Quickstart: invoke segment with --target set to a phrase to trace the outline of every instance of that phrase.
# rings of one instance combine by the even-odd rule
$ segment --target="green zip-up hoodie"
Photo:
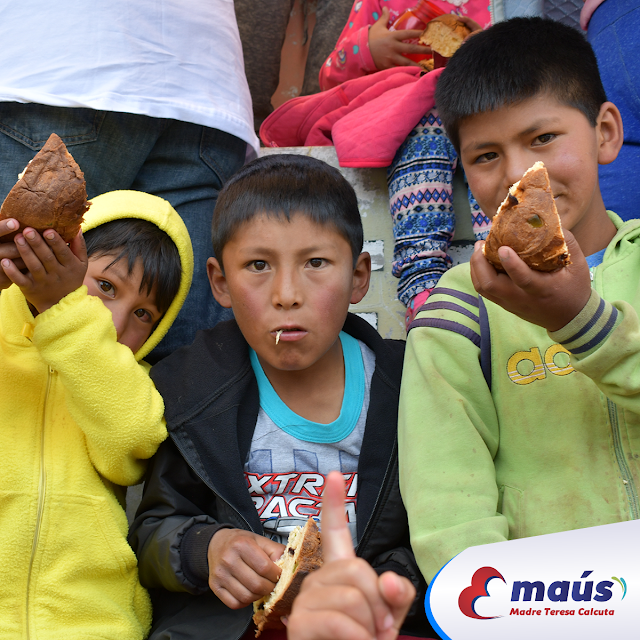
[[[412,546],[422,573],[429,582],[446,561],[471,546],[640,518],[638,494],[640,484],[640,220],[624,223],[614,214],[609,214],[618,231],[606,250],[602,264],[592,271],[593,294],[585,308],[569,325],[552,334],[517,317],[477,295],[471,282],[468,263],[446,273],[418,316],[408,340],[401,391],[399,421],[400,487],[409,518]]]

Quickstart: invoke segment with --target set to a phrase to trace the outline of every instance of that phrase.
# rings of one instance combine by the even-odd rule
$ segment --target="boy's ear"
[[[369,288],[371,272],[371,260],[369,252],[362,252],[357,259],[353,275],[353,284],[352,293],[350,301],[351,304],[356,304],[362,300],[366,294]]]
[[[613,162],[616,158],[623,143],[623,125],[621,116],[617,107],[612,102],[604,102],[601,107],[596,126],[599,137],[598,163],[603,165]]]
[[[231,308],[232,305],[225,275],[217,259],[212,257],[207,260],[207,273],[213,295],[216,300],[222,307]]]

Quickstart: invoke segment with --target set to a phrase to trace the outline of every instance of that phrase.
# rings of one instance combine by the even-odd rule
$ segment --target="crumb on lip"
[[[279,329],[276,333],[275,344],[278,345],[280,338],[281,334],[285,331],[283,329]]]

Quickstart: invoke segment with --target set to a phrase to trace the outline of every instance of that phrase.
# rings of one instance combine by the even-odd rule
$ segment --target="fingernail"
[[[1,262],[2,266],[6,268],[10,267],[11,261],[7,259],[3,259]]]
[[[14,220],[9,220],[7,223],[7,228],[13,230],[18,228],[18,223]]]
[[[383,625],[383,629],[381,630],[385,631],[391,628],[393,625],[394,620],[392,615],[390,614],[386,614],[388,615],[384,618]]]
[[[33,240],[36,236],[35,232],[32,230],[27,230],[24,235],[28,238],[28,239]]]
[[[44,235],[48,240],[52,240],[54,239],[54,235],[53,231],[46,231]]]
[[[21,235],[17,236],[16,235],[15,242],[18,244],[22,246],[26,245],[26,242],[23,236]]]

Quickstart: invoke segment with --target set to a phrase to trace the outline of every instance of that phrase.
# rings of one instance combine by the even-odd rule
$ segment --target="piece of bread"
[[[455,15],[449,14],[444,14],[434,19],[428,23],[426,28],[421,35],[418,43],[430,46],[432,50],[438,53],[445,58],[450,58],[457,50],[471,31],[464,23],[457,19]]]
[[[493,219],[492,227],[483,249],[485,257],[498,271],[504,272],[498,253],[498,248],[505,245],[515,250],[525,263],[535,270],[542,271],[553,271],[571,263],[566,243],[562,232],[561,221],[557,211],[546,168],[542,162],[537,162],[527,170],[520,181],[512,186]]]
[[[0,241],[11,241],[15,235],[26,227],[31,227],[41,232],[49,228],[55,229],[68,244],[78,232],[84,214],[88,208],[86,189],[84,175],[59,136],[53,132],[43,147],[27,166],[5,199],[0,209],[0,219],[15,218],[20,223],[20,227],[16,232],[1,237]]]
[[[287,544],[282,556],[276,563],[282,570],[280,577],[274,589],[270,594],[255,602],[253,620],[257,627],[256,638],[265,629],[285,629],[284,625],[281,621],[281,617],[289,615],[294,600],[299,592],[303,579],[311,572],[322,566],[322,549],[320,532],[316,523],[313,519],[309,518],[304,528],[299,526],[290,532]]]
[[[418,62],[418,63],[424,72],[428,72],[433,71],[434,67],[434,60],[433,58],[429,58],[427,59],[423,59],[419,61]]]

